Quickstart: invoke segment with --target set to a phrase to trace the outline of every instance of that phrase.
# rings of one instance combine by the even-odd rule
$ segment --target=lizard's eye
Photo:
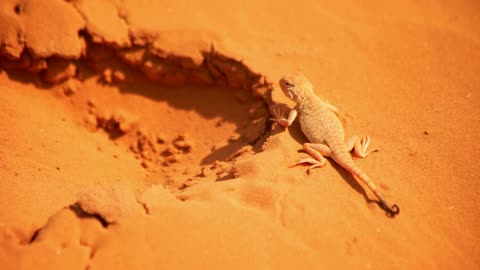
[[[285,81],[284,80],[284,84],[287,86],[293,86],[293,84],[289,83],[291,82]]]

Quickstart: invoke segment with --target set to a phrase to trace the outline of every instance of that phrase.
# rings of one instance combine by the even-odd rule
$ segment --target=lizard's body
[[[280,81],[280,85],[285,94],[297,103],[296,108],[289,113],[288,119],[278,117],[279,112],[274,110],[275,120],[286,127],[290,126],[298,114],[300,124],[303,132],[310,142],[304,144],[304,150],[313,157],[300,160],[295,165],[303,163],[307,163],[311,164],[309,171],[314,168],[321,167],[326,163],[324,157],[330,157],[338,164],[355,176],[364,182],[380,201],[381,205],[389,214],[394,215],[399,212],[398,206],[394,205],[390,207],[376,186],[370,179],[354,162],[349,152],[353,149],[356,156],[361,157],[366,157],[370,152],[377,151],[377,149],[366,151],[370,141],[369,137],[365,137],[360,141],[358,137],[354,137],[345,142],[344,128],[335,113],[339,110],[316,95],[313,90],[311,83],[303,76],[299,74],[288,74],[283,76]]]
[[[337,148],[342,146],[344,137],[344,130],[341,123],[332,111],[323,105],[324,102],[318,97],[314,95],[298,103],[295,109],[299,112],[299,121],[303,132],[310,142],[326,144],[330,146],[330,148]],[[337,144],[340,140],[342,144]]]

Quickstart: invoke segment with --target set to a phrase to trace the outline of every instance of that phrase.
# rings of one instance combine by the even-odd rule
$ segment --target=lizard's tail
[[[350,160],[345,162],[337,162],[344,168],[352,174],[361,180],[363,183],[367,185],[369,189],[373,192],[380,202],[380,207],[386,211],[389,216],[393,217],[398,214],[400,211],[399,207],[395,204],[391,206],[388,203],[376,186],[366,173],[365,173],[355,164],[350,157]]]

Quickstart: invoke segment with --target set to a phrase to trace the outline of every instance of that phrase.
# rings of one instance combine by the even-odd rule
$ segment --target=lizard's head
[[[279,83],[282,90],[289,98],[296,102],[303,100],[309,94],[313,93],[313,89],[312,85],[308,79],[304,75],[297,73],[291,74],[286,74],[280,79]]]

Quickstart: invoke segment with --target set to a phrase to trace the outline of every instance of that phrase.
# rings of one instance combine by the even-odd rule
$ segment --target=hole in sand
[[[14,7],[14,12],[19,15],[21,11],[20,8],[20,4],[16,4]]]
[[[258,150],[254,145],[266,132],[269,115],[266,95],[271,90],[269,85],[239,62],[214,52],[204,52],[204,62],[195,64],[189,58],[148,51],[148,47],[130,48],[126,51],[94,43],[87,37],[87,54],[78,60],[69,60],[56,56],[45,59],[35,59],[25,50],[20,59],[1,62],[10,79],[33,83],[38,88],[50,89],[72,106],[72,113],[85,127],[93,132],[105,132],[114,145],[129,149],[131,153],[148,172],[147,184],[161,184],[172,189],[182,189],[203,181],[219,181],[233,178],[232,163],[239,156],[252,154]],[[35,78],[31,73],[40,75]]]

